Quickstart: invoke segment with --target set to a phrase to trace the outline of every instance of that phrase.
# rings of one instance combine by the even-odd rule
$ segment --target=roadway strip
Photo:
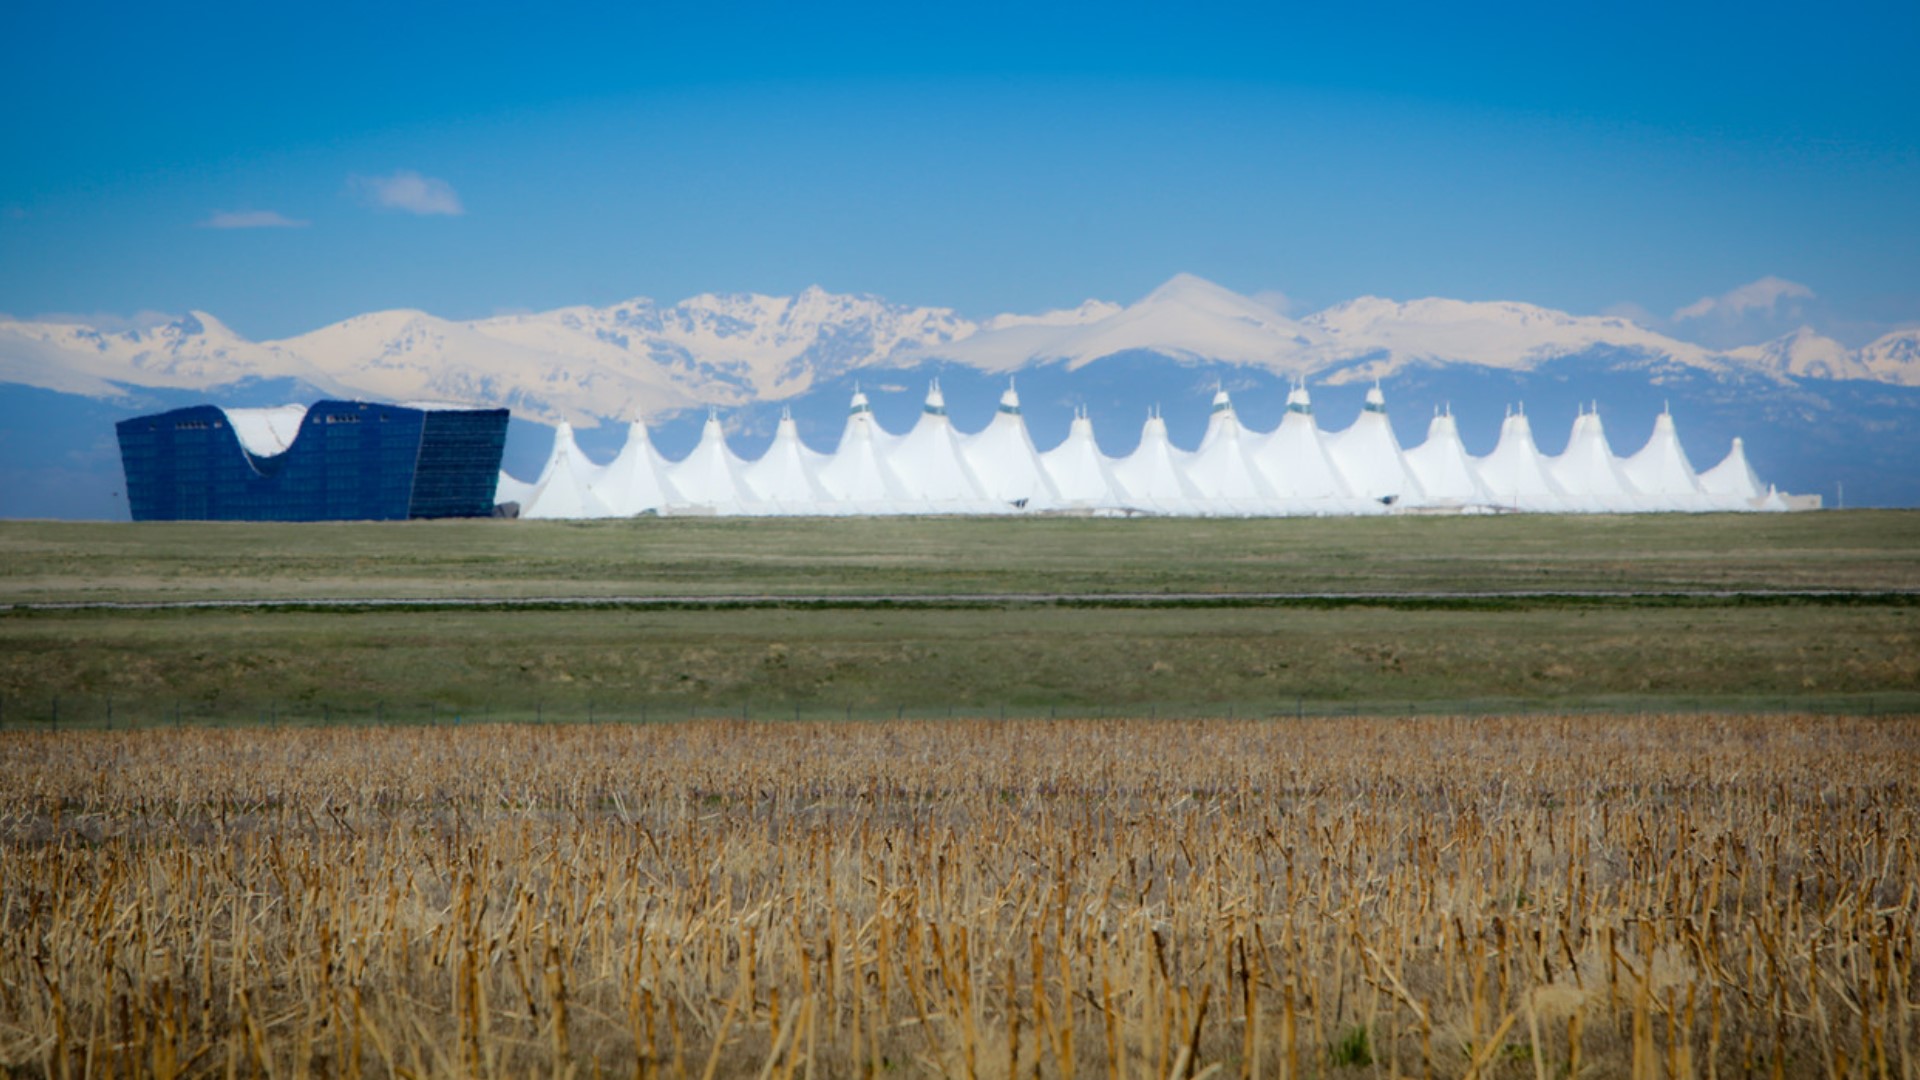
[[[884,607],[1100,606],[1161,607],[1351,604],[1357,605],[1452,604],[1481,602],[1586,603],[1597,601],[1815,602],[1920,603],[1920,589],[1836,590],[1725,589],[1721,590],[1543,590],[1380,592],[1094,593],[826,594],[753,594],[491,597],[358,597],[250,598],[132,601],[35,601],[0,603],[0,613],[26,612],[151,611],[318,609],[357,610],[406,609],[616,609],[621,608],[714,609],[802,607],[839,608]]]

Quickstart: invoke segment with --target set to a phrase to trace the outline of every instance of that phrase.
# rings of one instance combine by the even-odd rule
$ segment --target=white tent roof
[[[767,451],[758,459],[746,465],[742,475],[751,493],[764,504],[764,512],[782,514],[816,514],[828,512],[832,496],[818,478],[818,471],[827,459],[804,445],[790,412],[784,408],[774,438]]]
[[[745,462],[732,452],[717,414],[710,411],[697,444],[685,459],[667,465],[666,473],[672,497],[663,509],[670,513],[684,514],[688,513],[739,514],[751,512],[757,501],[743,478]]]
[[[1385,496],[1401,497],[1413,482],[1400,456],[1400,444],[1386,423],[1386,407],[1377,387],[1367,394],[1367,403],[1379,405],[1379,411],[1361,411],[1355,425],[1335,436],[1324,436],[1313,418],[1313,403],[1305,386],[1294,386],[1286,396],[1286,409],[1279,428],[1254,443],[1252,454],[1262,476],[1291,513],[1353,513],[1354,494],[1331,450],[1341,450],[1358,476],[1385,490],[1364,494],[1368,501]]]
[[[1227,393],[1223,389],[1216,392],[1206,432],[1199,447],[1187,461],[1187,480],[1199,496],[1198,505],[1203,513],[1230,516],[1251,516],[1274,512],[1278,500],[1249,458],[1246,433],[1239,423]]]
[[[1638,508],[1637,492],[1610,448],[1598,412],[1583,412],[1576,417],[1565,452],[1549,461],[1549,468],[1554,478],[1568,497],[1570,510],[1621,512]]]
[[[611,512],[623,517],[660,509],[670,501],[665,475],[667,464],[655,448],[643,421],[636,417],[628,426],[626,440],[614,461],[598,471],[591,481],[592,494]]]
[[[1041,463],[1063,506],[1078,509],[1117,509],[1122,503],[1122,489],[1112,472],[1111,461],[1099,450],[1091,422],[1084,411],[1076,411],[1067,438],[1057,447],[1040,455]]]
[[[1118,484],[1123,501],[1131,508],[1164,514],[1187,515],[1198,513],[1198,493],[1185,477],[1191,455],[1173,446],[1169,438],[1165,421],[1156,411],[1146,419],[1138,446],[1130,455],[1111,464],[1110,473]]]
[[[1698,476],[1703,490],[1710,495],[1741,500],[1755,500],[1763,498],[1768,493],[1746,459],[1743,439],[1736,437],[1732,440],[1730,452],[1719,464]]]
[[[1501,508],[1530,511],[1558,512],[1569,509],[1566,495],[1549,472],[1546,458],[1539,452],[1533,438],[1529,422],[1523,411],[1516,410],[1508,414],[1502,426],[1498,443],[1492,453],[1475,461],[1475,469],[1480,482]]]
[[[817,478],[835,501],[835,509],[848,513],[867,514],[890,514],[911,512],[906,506],[912,500],[885,464],[882,452],[896,440],[879,426],[873,415],[867,396],[856,389],[851,400],[847,422],[836,450],[818,469]]]
[[[1326,450],[1351,496],[1377,501],[1387,499],[1417,505],[1423,501],[1423,492],[1418,479],[1410,468],[1387,415],[1382,391],[1377,383],[1367,392],[1361,412],[1355,423],[1342,431],[1325,437]],[[1287,428],[1287,421],[1283,420],[1278,436]]]
[[[1087,413],[1077,409],[1065,442],[1043,454],[1036,452],[1011,384],[993,421],[969,438],[953,430],[938,382],[933,383],[920,422],[904,437],[880,429],[865,395],[855,390],[841,442],[830,457],[808,448],[785,409],[768,452],[749,464],[733,454],[717,417],[710,412],[695,450],[680,462],[662,460],[642,423],[634,421],[618,458],[598,468],[581,453],[571,425],[561,424],[539,479],[529,486],[501,473],[495,500],[519,502],[526,517],[583,518],[658,512],[684,514],[983,514],[1067,508],[1187,515],[1381,514],[1392,508],[1555,512],[1749,510],[1790,508],[1791,499],[1763,487],[1747,463],[1741,440],[1715,469],[1695,475],[1670,415],[1661,414],[1645,447],[1624,461],[1612,453],[1597,413],[1581,410],[1564,453],[1552,459],[1540,454],[1523,411],[1510,411],[1494,452],[1478,460],[1467,455],[1451,413],[1437,413],[1421,446],[1402,451],[1388,422],[1380,387],[1373,387],[1355,424],[1332,436],[1318,430],[1305,386],[1293,388],[1282,423],[1265,435],[1244,429],[1225,390],[1216,393],[1206,435],[1192,454],[1174,447],[1158,410],[1148,417],[1134,453],[1116,462],[1101,452]]]
[[[937,380],[931,383],[921,416],[912,430],[885,450],[885,463],[901,483],[912,513],[980,513],[1006,509],[1006,505],[988,497],[964,459],[959,438],[948,417]]]
[[[1639,494],[1642,508],[1661,510],[1698,510],[1705,493],[1679,440],[1671,414],[1664,410],[1656,419],[1652,434],[1643,449],[1621,462],[1621,470]]]
[[[995,501],[1032,510],[1049,508],[1058,505],[1060,498],[1041,465],[1038,451],[1032,441],[1021,411],[1018,395],[1011,382],[1002,396],[996,413],[986,428],[960,441],[965,462],[982,487],[984,494]]]
[[[591,491],[598,469],[578,447],[571,424],[563,420],[556,430],[552,449],[530,496],[522,505],[521,517],[540,519],[578,519],[617,516]]]
[[[1421,494],[1415,505],[1433,507],[1495,506],[1498,502],[1482,483],[1459,436],[1456,422],[1450,412],[1435,412],[1424,443],[1404,452],[1404,460],[1420,486]]]

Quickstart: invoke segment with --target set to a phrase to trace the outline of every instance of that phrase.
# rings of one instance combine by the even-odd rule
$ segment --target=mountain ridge
[[[1604,353],[1636,367],[1686,369],[1721,376],[1757,374],[1776,380],[1820,378],[1920,386],[1920,330],[1894,331],[1855,351],[1805,328],[1771,342],[1720,351],[1682,341],[1616,316],[1581,316],[1516,301],[1356,298],[1298,319],[1194,275],[1180,273],[1132,305],[1091,299],[1072,309],[970,320],[948,308],[900,305],[869,294],[835,294],[815,286],[787,298],[754,293],[703,294],[666,306],[642,296],[602,307],[582,306],[461,321],[408,309],[369,312],[284,339],[252,342],[203,311],[140,330],[106,330],[78,323],[0,319],[0,381],[106,399],[125,397],[126,387],[210,391],[246,380],[293,379],[333,395],[513,406],[542,421],[569,420],[577,425],[790,398],[851,372],[945,362],[997,374],[1050,363],[1076,370],[1105,357],[1145,351],[1185,362],[1217,362],[1335,383],[1386,378],[1410,368],[1461,365],[1525,372],[1570,356]]]

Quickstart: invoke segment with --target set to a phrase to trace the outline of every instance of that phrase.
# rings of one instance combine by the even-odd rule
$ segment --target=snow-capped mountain
[[[1920,386],[1920,328],[1913,328],[1886,334],[1857,352],[1856,361],[1867,377],[1877,381],[1908,386]]]
[[[1470,302],[1438,298],[1401,302],[1364,296],[1319,312],[1301,321],[1309,330],[1341,343],[1349,353],[1368,357],[1348,370],[1349,377],[1367,379],[1387,377],[1410,365],[1470,364],[1507,370],[1530,370],[1552,360],[1601,348],[1635,353],[1691,368],[1725,370],[1729,361],[1703,348],[1650,331],[1620,317],[1582,317],[1518,302]]]
[[[1390,377],[1410,367],[1461,364],[1519,372],[1597,349],[1642,363],[1710,372],[1749,371],[1777,378],[1861,379],[1920,386],[1920,330],[1891,334],[1857,352],[1805,329],[1778,341],[1719,353],[1668,337],[1621,318],[1577,316],[1521,303],[1362,297],[1297,320],[1203,279],[1182,273],[1130,306],[1092,300],[1070,310],[971,321],[946,308],[911,307],[811,288],[796,296],[702,295],[665,307],[648,300],[455,322],[417,311],[373,312],[280,341],[252,342],[200,311],[151,329],[111,331],[67,323],[0,321],[0,381],[108,399],[131,387],[210,390],[248,380],[293,379],[330,394],[509,406],[528,416],[591,425],[602,419],[666,415],[688,407],[786,399],[848,372],[943,361],[986,372],[1012,372],[1037,364],[1064,364],[1070,371],[1118,354],[1146,353],[1186,362],[1222,363],[1334,383]]]
[[[1012,370],[1037,362],[1064,362],[1073,370],[1104,357],[1133,352],[1152,352],[1179,360],[1215,360],[1304,376],[1330,350],[1331,342],[1262,304],[1190,274],[1181,273],[1138,302],[1125,307],[1090,301],[1073,310],[1021,321],[1004,316],[983,325],[972,337],[941,349],[922,351],[984,370]]]
[[[1742,347],[1730,351],[1729,355],[1755,369],[1777,376],[1790,376],[1829,379],[1871,379],[1875,377],[1861,359],[1839,342],[1817,333],[1809,327],[1803,326],[1793,333],[1760,345]]]
[[[977,326],[945,309],[904,307],[866,296],[837,296],[815,288],[790,298],[755,295],[702,295],[665,308],[643,298],[603,308],[582,307],[461,322],[405,309],[365,314],[281,341],[250,342],[199,311],[154,329],[107,331],[66,323],[0,321],[0,381],[108,398],[127,387],[209,390],[251,379],[296,379],[326,393],[400,401],[425,400],[507,406],[532,416],[593,424],[597,419],[666,413],[700,404],[731,404],[803,393],[816,379],[940,347],[975,333]]]
[[[1668,401],[1685,414],[1690,454],[1716,459],[1736,433],[1788,489],[1820,492],[1843,480],[1849,501],[1919,504],[1920,328],[1897,331],[1855,350],[1806,328],[1775,341],[1720,352],[1675,339],[1622,318],[1581,316],[1521,303],[1363,297],[1300,317],[1184,273],[1131,305],[1092,300],[1064,310],[970,320],[946,308],[908,306],[810,288],[793,297],[709,293],[666,306],[647,299],[459,322],[412,310],[369,313],[281,341],[250,341],[202,311],[136,330],[0,319],[0,515],[116,516],[119,466],[112,420],[198,401],[260,406],[330,396],[508,406],[516,414],[508,459],[549,436],[540,425],[572,420],[589,452],[601,427],[618,433],[634,415],[653,421],[661,449],[676,455],[692,445],[709,404],[727,409],[727,430],[750,457],[786,406],[817,450],[831,450],[855,382],[871,393],[875,415],[893,431],[912,425],[929,377],[943,380],[957,429],[984,427],[1008,375],[1018,374],[1033,438],[1044,447],[1061,438],[1075,406],[1091,412],[1104,448],[1124,453],[1148,407],[1162,406],[1176,441],[1205,420],[1205,403],[1217,384],[1234,391],[1242,420],[1263,431],[1278,422],[1288,383],[1311,380],[1322,416],[1340,416],[1375,379],[1384,380],[1402,443],[1418,442],[1427,410],[1457,407],[1471,450],[1475,431],[1496,429],[1502,406],[1523,401],[1542,416],[1599,398],[1630,431]]]

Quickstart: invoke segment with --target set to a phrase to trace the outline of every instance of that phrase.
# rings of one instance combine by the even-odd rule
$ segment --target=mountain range
[[[1186,273],[1129,305],[1093,300],[1067,310],[970,320],[945,307],[914,307],[810,288],[793,297],[706,294],[666,306],[647,299],[456,322],[417,311],[376,311],[282,340],[251,341],[202,311],[133,330],[0,317],[0,516],[122,516],[109,497],[120,482],[110,420],[194,400],[241,406],[329,396],[507,406],[517,417],[508,466],[525,472],[543,451],[541,426],[565,419],[584,429],[638,415],[658,426],[657,442],[671,454],[709,406],[725,409],[745,454],[768,433],[780,406],[790,408],[815,446],[830,449],[854,382],[870,387],[883,423],[910,424],[925,377],[942,377],[959,426],[968,428],[968,386],[977,383],[981,424],[1006,377],[1018,376],[1038,443],[1064,432],[1070,404],[1088,407],[1110,452],[1123,452],[1147,405],[1162,403],[1176,439],[1205,420],[1203,398],[1183,418],[1182,400],[1223,384],[1262,400],[1296,379],[1314,385],[1326,427],[1343,427],[1347,399],[1377,380],[1388,388],[1403,443],[1424,437],[1424,409],[1451,402],[1473,449],[1472,416],[1527,399],[1534,414],[1593,398],[1620,414],[1615,450],[1633,450],[1659,408],[1671,403],[1701,468],[1719,458],[1727,432],[1744,435],[1758,467],[1770,457],[1770,432],[1780,432],[1775,480],[1788,489],[1822,491],[1844,482],[1854,502],[1920,503],[1912,420],[1920,408],[1920,330],[1898,330],[1855,350],[1806,328],[1768,343],[1714,351],[1613,316],[1579,316],[1523,303],[1362,297],[1299,318]],[[1249,400],[1241,410],[1256,425],[1266,402]]]

